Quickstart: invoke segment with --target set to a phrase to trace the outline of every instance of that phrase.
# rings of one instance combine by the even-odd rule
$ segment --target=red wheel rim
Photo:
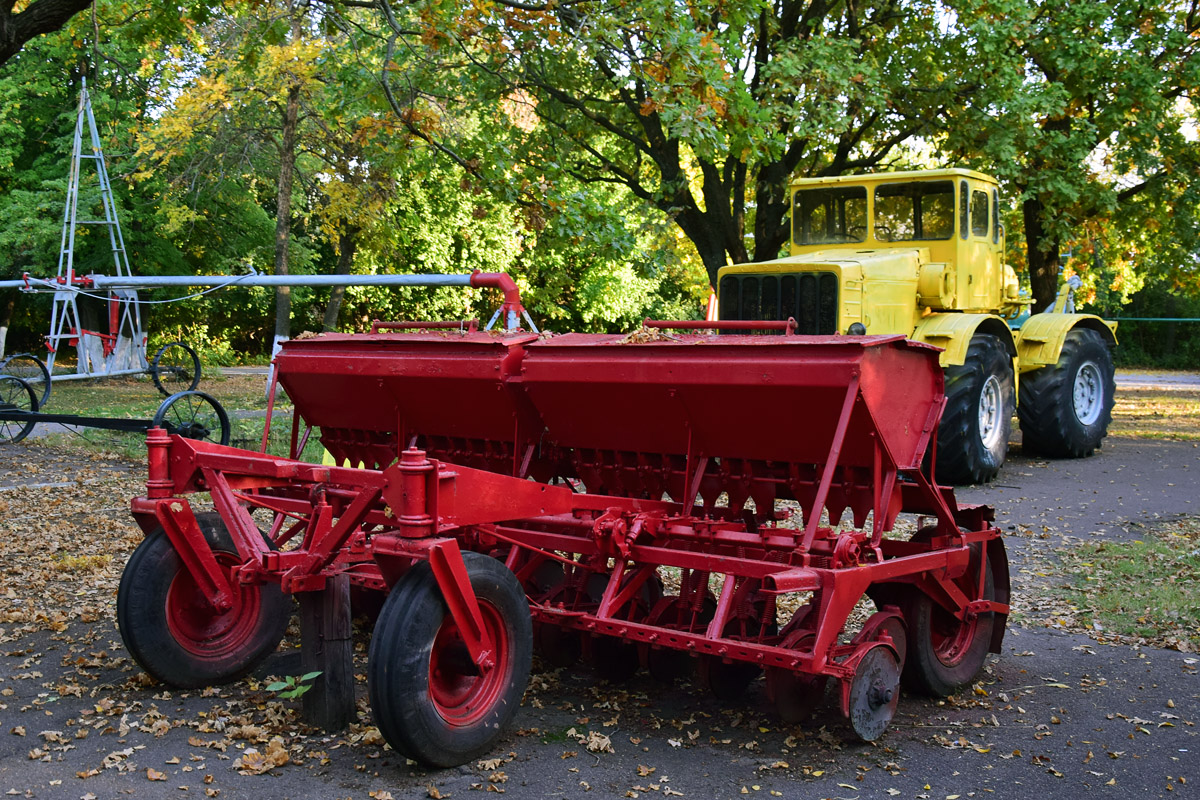
[[[510,645],[507,628],[496,608],[480,598],[480,608],[485,628],[493,644],[492,659],[494,666],[482,674],[475,668],[459,630],[452,617],[447,614],[436,636],[430,653],[429,674],[430,697],[436,710],[445,721],[456,726],[471,726],[486,718],[507,689],[510,679]]]
[[[253,636],[258,624],[260,608],[258,587],[254,585],[243,585],[231,580],[232,607],[226,612],[218,612],[209,603],[191,575],[185,568],[180,568],[167,592],[166,615],[169,632],[184,650],[201,659],[218,659],[253,645]],[[228,577],[240,562],[236,555],[223,552],[214,552],[216,559]]]
[[[978,616],[971,616],[965,621],[961,621],[944,609],[934,606],[930,635],[935,654],[941,663],[947,666],[954,666],[970,651],[978,630]]]

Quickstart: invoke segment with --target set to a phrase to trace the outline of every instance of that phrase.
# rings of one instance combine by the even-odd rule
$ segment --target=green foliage
[[[313,686],[312,682],[321,675],[323,671],[313,671],[300,676],[287,676],[282,680],[269,683],[266,688],[269,691],[276,693],[280,699],[297,699],[309,691]]]

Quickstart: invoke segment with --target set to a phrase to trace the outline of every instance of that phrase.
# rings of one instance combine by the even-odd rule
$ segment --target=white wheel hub
[[[1000,443],[1000,439],[1004,429],[1002,415],[1004,410],[1003,395],[999,379],[994,375],[989,375],[981,390],[978,413],[978,423],[980,439],[987,450],[994,451]]]
[[[1075,376],[1073,387],[1073,409],[1076,417],[1081,424],[1086,426],[1096,423],[1101,415],[1104,404],[1104,383],[1100,368],[1093,362],[1089,361],[1081,365]]]

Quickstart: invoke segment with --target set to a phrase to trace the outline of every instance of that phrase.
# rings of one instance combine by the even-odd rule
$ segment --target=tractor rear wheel
[[[206,512],[195,517],[219,565],[229,575],[234,605],[224,613],[211,607],[164,531],[160,528],[143,540],[128,561],[122,575],[117,598],[118,625],[124,643],[135,660],[158,681],[180,688],[196,688],[229,682],[246,674],[277,648],[289,619],[289,598],[274,584],[240,584],[232,574],[243,562],[220,515]]]
[[[472,552],[463,552],[463,560],[493,646],[493,667],[483,672],[471,661],[460,631],[448,611],[428,561],[413,566],[390,592],[373,632],[368,663],[369,695],[375,722],[388,743],[397,751],[427,766],[442,768],[464,764],[489,750],[516,714],[529,677],[532,649],[532,633],[529,606],[519,581],[500,561]]]
[[[1005,460],[1014,406],[1014,376],[1012,359],[1000,338],[990,334],[977,334],[971,341],[964,364],[947,368],[945,372],[946,407],[939,428],[937,447],[937,482],[949,485],[975,484],[990,481],[998,472]]]
[[[1106,436],[1112,413],[1115,395],[1114,367],[1111,353],[1100,333],[1089,329],[1076,329],[1068,332],[1057,364],[1029,372],[1020,382],[1020,402],[1018,408],[1023,450],[1028,453],[1063,458],[1077,458],[1090,456]]]

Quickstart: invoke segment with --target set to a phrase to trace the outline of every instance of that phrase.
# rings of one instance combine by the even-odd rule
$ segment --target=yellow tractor
[[[1106,436],[1114,400],[1115,323],[1072,310],[1076,280],[1066,283],[1052,307],[1031,315],[1014,270],[1003,262],[1004,231],[1000,221],[998,183],[988,175],[963,169],[947,169],[793,180],[791,255],[774,261],[727,266],[718,273],[718,317],[723,320],[796,320],[798,334],[825,335],[899,334],[943,348],[939,361],[945,371],[947,404],[937,435],[936,472],[939,483],[984,483],[995,476],[1005,460],[1014,407],[1019,418],[1024,452],[1056,457],[1090,456]]]

